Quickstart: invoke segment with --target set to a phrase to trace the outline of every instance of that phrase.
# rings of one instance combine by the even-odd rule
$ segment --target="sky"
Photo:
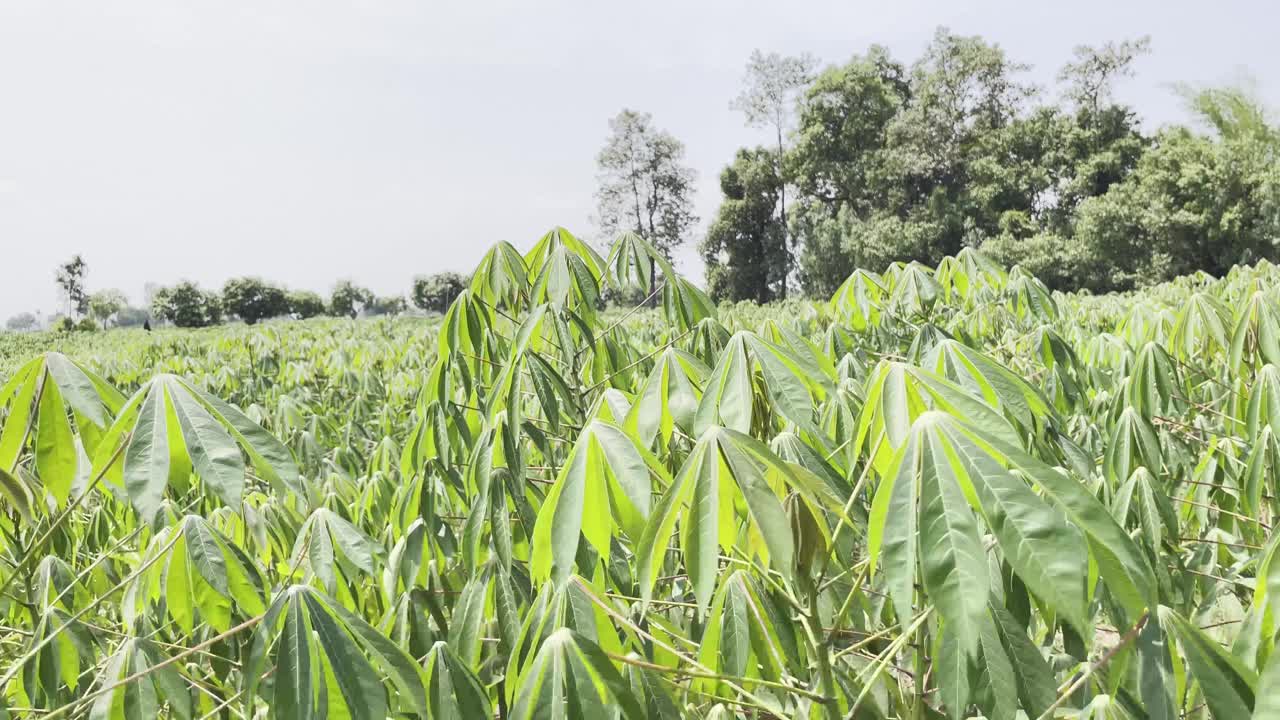
[[[825,64],[840,63],[878,43],[906,62],[918,57],[939,25],[996,42],[1016,60],[1033,65],[1028,78],[1048,87],[1074,46],[1151,35],[1153,49],[1116,93],[1154,126],[1188,120],[1173,87],[1176,83],[1219,84],[1251,78],[1258,96],[1280,108],[1280,57],[1273,37],[1280,11],[1263,2],[1155,0],[834,2],[527,0],[520,2],[408,0],[1,0],[0,5],[0,319],[21,311],[57,310],[56,267],[77,252],[88,262],[88,289],[118,288],[139,302],[147,282],[170,284],[185,278],[215,289],[232,276],[257,275],[290,287],[327,291],[338,279],[351,279],[382,294],[406,293],[415,275],[471,269],[491,244],[504,239],[525,250],[555,224],[592,238],[597,153],[608,134],[608,119],[624,107],[643,110],[687,145],[687,161],[698,173],[696,207],[704,227],[718,205],[717,176],[738,147],[767,140],[730,108],[751,50],[814,54]],[[684,273],[702,274],[692,245],[679,255]]]

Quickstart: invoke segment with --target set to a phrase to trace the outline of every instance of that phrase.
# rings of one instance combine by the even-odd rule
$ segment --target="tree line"
[[[411,305],[421,311],[443,313],[470,280],[453,271],[415,277],[408,297],[400,295],[380,296],[348,280],[338,282],[327,298],[309,290],[292,290],[253,276],[228,279],[220,291],[206,290],[187,280],[151,291],[145,307],[132,307],[120,290],[108,289],[90,293],[86,288],[87,264],[79,254],[58,268],[56,279],[64,304],[64,311],[50,326],[56,330],[91,330],[112,325],[123,327],[148,325],[152,319],[182,327],[206,327],[230,320],[238,320],[251,324],[267,319],[282,317],[304,319],[319,316],[351,317],[400,314]],[[33,313],[26,312],[9,317],[5,328],[15,331],[35,330],[41,323]]]
[[[1009,57],[997,44],[940,28],[920,58],[907,64],[877,45],[841,64],[820,69],[813,57],[752,53],[741,94],[730,105],[743,112],[747,125],[768,130],[769,143],[739,149],[719,177],[722,202],[697,245],[706,265],[707,292],[717,300],[765,302],[797,293],[827,297],[858,267],[879,272],[892,263],[918,261],[929,265],[972,246],[1008,266],[1020,265],[1057,290],[1122,291],[1199,271],[1219,276],[1235,264],[1280,257],[1280,133],[1251,94],[1240,88],[1179,89],[1198,125],[1145,130],[1138,112],[1114,98],[1116,81],[1134,75],[1136,61],[1149,51],[1148,38],[1077,48],[1050,88],[1036,87],[1025,78],[1030,67]],[[626,109],[611,122],[611,134],[599,157],[598,225],[607,238],[619,228],[634,230],[668,255],[693,235],[693,173],[683,163],[683,146],[646,114]]]

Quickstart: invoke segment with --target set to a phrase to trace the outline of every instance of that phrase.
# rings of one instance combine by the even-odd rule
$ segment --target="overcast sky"
[[[554,224],[591,236],[596,153],[606,137],[608,118],[625,106],[652,112],[657,123],[685,142],[698,178],[697,207],[705,225],[718,203],[717,175],[738,146],[764,139],[729,108],[751,49],[814,54],[826,64],[841,62],[879,42],[903,61],[916,59],[938,25],[997,41],[1015,59],[1032,64],[1031,79],[1047,85],[1077,44],[1152,35],[1153,51],[1118,93],[1153,125],[1186,120],[1172,84],[1229,82],[1250,75],[1261,98],[1280,107],[1280,58],[1274,34],[1280,14],[1263,2],[1119,1],[1030,2],[898,1],[894,2],[518,1],[142,0],[1,0],[0,5],[0,315],[58,307],[54,268],[75,253],[84,254],[90,290],[116,286],[138,301],[145,283],[190,279],[212,288],[235,275],[254,274],[291,286],[326,291],[337,278],[351,278],[383,294],[406,291],[414,274],[471,269],[490,243],[507,239],[523,250]],[[700,273],[689,249],[685,271]]]

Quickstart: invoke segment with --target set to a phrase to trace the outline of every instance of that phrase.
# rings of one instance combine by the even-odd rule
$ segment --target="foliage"
[[[57,268],[56,281],[66,300],[69,313],[84,315],[89,309],[89,297],[84,284],[84,276],[87,272],[87,264],[79,254]]]
[[[287,292],[286,299],[288,313],[299,319],[305,319],[322,315],[326,312],[327,308],[325,302],[321,296],[315,292],[303,290],[292,290]]]
[[[968,247],[934,265],[903,263],[852,273],[827,300],[715,306],[639,236],[624,232],[603,256],[560,227],[523,252],[497,244],[440,319],[384,318],[68,335],[6,335],[0,345],[0,642],[0,702],[12,717],[465,717],[1142,718],[1275,718],[1280,454],[1280,268],[1265,262],[1232,268],[1219,280],[1200,273],[1128,294],[1065,295]],[[602,314],[600,297],[650,286],[652,266],[664,275],[662,307]]]
[[[90,316],[102,323],[103,330],[107,328],[107,323],[127,307],[127,299],[121,291],[113,289],[109,289],[93,293],[88,300]]]
[[[168,321],[179,327],[204,327],[215,324],[221,320],[223,313],[219,297],[216,293],[205,291],[190,281],[183,281],[171,287],[162,288],[155,292],[152,301],[152,312],[155,317]]]
[[[29,312],[23,312],[12,316],[6,320],[6,329],[13,331],[28,331],[36,328],[38,321],[35,315]]]
[[[150,319],[150,311],[145,308],[128,305],[124,305],[115,315],[115,322],[118,327],[141,327]]]
[[[468,279],[460,274],[452,272],[442,272],[427,276],[419,276],[414,279],[411,292],[412,304],[421,310],[443,314],[454,300],[468,285]]]
[[[332,291],[329,304],[329,312],[335,316],[356,317],[374,302],[374,295],[370,290],[356,285],[347,279],[338,283]]]
[[[1126,290],[1201,270],[1219,276],[1237,263],[1280,259],[1280,183],[1277,179],[1280,133],[1251,94],[1235,88],[1181,89],[1191,111],[1212,134],[1176,126],[1147,135],[1136,112],[1114,100],[1115,83],[1133,75],[1135,62],[1150,50],[1148,38],[1077,49],[1059,74],[1059,98],[1048,97],[1021,80],[1026,67],[989,42],[939,29],[923,56],[908,67],[879,46],[818,74],[791,110],[797,113],[796,127],[784,157],[784,178],[799,191],[786,230],[802,244],[797,261],[802,286],[810,295],[827,296],[858,267],[880,272],[894,263],[917,261],[932,265],[966,247],[979,247],[1003,264],[1025,266],[1053,289]]]
[[[599,187],[597,191],[597,221],[605,236],[612,236],[623,230],[630,230],[643,237],[669,260],[673,251],[687,240],[698,219],[693,210],[695,172],[684,164],[685,146],[671,134],[656,127],[650,114],[625,109],[609,121],[611,135],[597,157]]]
[[[224,284],[221,296],[222,311],[239,318],[248,324],[253,324],[261,320],[284,315],[289,312],[288,298],[284,290],[254,277],[232,278]]]
[[[403,296],[397,295],[391,296],[375,296],[368,305],[366,309],[367,313],[374,316],[381,315],[395,315],[401,313],[406,309],[408,304]]]
[[[747,64],[743,90],[730,106],[744,113],[748,126],[772,129],[774,134],[773,174],[780,179],[784,177],[782,170],[786,142],[793,119],[793,107],[806,86],[812,81],[817,60],[809,55],[789,57],[774,53],[766,54],[757,49],[752,52]],[[788,277],[794,264],[793,251],[788,236],[788,228],[786,182],[779,182],[777,189],[778,220],[781,226],[783,250],[780,287],[783,298],[787,295]],[[750,294],[762,295],[762,287]],[[726,191],[726,198],[730,201],[742,198],[732,198]]]
[[[785,297],[789,258],[781,220],[775,215],[782,189],[774,154],[760,147],[754,150],[739,150],[734,162],[721,173],[720,184],[724,199],[700,246],[706,267],[708,293],[716,300],[767,302],[776,297]]]

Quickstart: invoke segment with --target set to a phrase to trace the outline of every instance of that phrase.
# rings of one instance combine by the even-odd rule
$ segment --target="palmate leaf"
[[[1028,430],[1035,430],[1047,424],[1060,424],[1061,420],[1041,392],[1007,368],[985,354],[953,339],[942,339],[922,359],[922,366],[957,384],[992,407],[997,408],[1007,418]]]
[[[268,659],[275,660],[274,692],[268,703],[280,717],[349,717],[354,719],[383,720],[389,709],[427,715],[425,690],[420,669],[409,655],[354,613],[313,588],[295,585],[278,594],[255,632],[244,675],[245,715],[251,715]],[[389,699],[381,678],[387,679],[395,690]]]
[[[1271,427],[1274,432],[1280,433],[1280,369],[1276,365],[1268,364],[1259,370],[1249,391],[1245,412],[1245,432],[1250,437],[1257,437],[1264,427]]]
[[[606,263],[608,269],[607,276],[608,282],[617,289],[636,289],[647,292],[653,287],[654,275],[655,271],[660,271],[666,279],[677,277],[670,264],[651,244],[633,231],[622,231],[611,245]]]
[[[697,436],[713,425],[722,425],[741,432],[750,432],[758,414],[756,407],[754,373],[758,369],[763,381],[760,385],[772,408],[780,415],[817,439],[824,438],[816,423],[814,409],[835,387],[830,378],[804,357],[748,331],[740,331],[731,338],[709,376],[694,418],[694,431]]]
[[[1280,364],[1280,309],[1277,305],[1273,291],[1255,291],[1243,307],[1232,333],[1229,361],[1232,368],[1240,369],[1246,366],[1260,366],[1264,364]]]
[[[563,583],[545,583],[526,610],[506,665],[506,698],[508,706],[515,702],[515,695],[539,650],[549,637],[561,628],[568,628],[599,646],[607,653],[619,654],[623,651],[618,633],[608,616],[597,602],[599,588],[593,588],[585,581],[575,576]]]
[[[264,611],[266,607],[265,582],[256,564],[237,545],[199,516],[187,515],[176,529],[179,534],[163,567],[163,594],[169,615],[180,628],[189,633],[193,631],[198,619],[217,629],[224,631],[230,627],[232,616],[251,617]],[[144,576],[139,582],[145,587],[150,583]]]
[[[934,270],[915,261],[908,264],[894,266],[885,274],[890,290],[888,306],[893,312],[907,316],[926,316],[944,293],[942,287],[933,276]]]
[[[865,448],[876,471],[883,475],[888,472],[898,450],[902,447],[915,420],[929,410],[942,410],[984,429],[987,434],[997,436],[1011,444],[1021,443],[1020,435],[998,410],[972,395],[958,385],[927,370],[901,362],[882,361],[868,377],[864,400],[852,448],[859,451]]]
[[[679,276],[667,278],[663,287],[663,308],[668,322],[673,328],[684,331],[696,328],[706,321],[715,319],[717,315],[715,304],[701,289]]]
[[[715,595],[707,621],[707,628],[698,649],[698,660],[701,665],[721,674],[734,677],[761,678],[777,680],[796,658],[795,648],[791,638],[783,636],[775,621],[776,612],[762,589],[747,571],[739,569],[725,575]],[[716,680],[707,679],[693,685],[705,692],[732,698],[731,690]]]
[[[1007,560],[1032,593],[1083,632],[1088,626],[1083,581],[1087,574],[1085,539],[1062,511],[1038,496],[1016,472],[1026,471],[991,444],[978,430],[936,410],[924,415],[913,424],[908,439],[875,493],[868,533],[868,549],[874,568],[882,569],[902,623],[912,618],[915,567],[920,566],[927,596],[935,603],[964,650],[972,655],[978,648],[978,631],[987,607],[988,570],[974,511],[979,512]]]
[[[0,390],[0,411],[8,407],[8,415],[0,433],[0,470],[12,475],[16,469],[20,454],[29,443],[35,452],[35,477],[39,487],[48,492],[60,506],[70,499],[74,483],[88,472],[80,459],[82,449],[90,454],[97,448],[103,431],[123,402],[123,397],[104,380],[85,367],[56,352],[49,352],[38,357],[19,368]]]
[[[497,242],[490,248],[472,274],[470,289],[475,296],[490,304],[512,309],[519,309],[527,298],[529,290],[528,271],[524,259],[509,242]]]
[[[663,445],[669,443],[676,427],[687,433],[693,433],[695,413],[698,407],[702,384],[709,371],[697,358],[676,348],[668,348],[662,353],[637,393],[635,400],[625,418],[624,428],[636,437],[642,446],[651,447],[656,436]]]
[[[149,521],[158,513],[167,485],[186,482],[186,474],[192,469],[199,475],[206,491],[232,508],[239,505],[243,496],[245,465],[241,452],[248,456],[256,472],[282,492],[303,490],[298,471],[289,450],[260,426],[233,407],[176,376],[162,374],[144,385],[124,404],[115,422],[106,432],[94,460],[95,473],[104,473],[108,481],[122,487],[140,515]],[[123,468],[114,465],[113,457],[123,443]]]
[[[529,669],[523,674],[510,717],[516,720],[532,720],[536,718],[563,718],[567,720],[593,720],[597,718],[623,717],[627,720],[641,720],[644,716],[641,706],[611,660],[600,647],[585,637],[567,628],[562,628],[554,633],[543,643]]]
[[[832,297],[829,304],[832,311],[840,315],[851,328],[858,332],[865,332],[879,325],[881,312],[885,302],[887,291],[879,278],[866,270],[858,269],[839,287]]]
[[[1058,318],[1059,312],[1057,304],[1048,288],[1037,278],[1025,272],[1019,266],[1010,271],[1006,288],[1007,304],[1019,319],[1032,319],[1044,321],[1052,321]]]
[[[128,638],[107,662],[105,671],[99,679],[113,689],[95,700],[89,711],[89,720],[152,720],[160,715],[161,708],[167,708],[173,717],[188,720],[193,717],[193,705],[189,689],[189,681],[182,677],[176,665],[158,667],[166,659],[154,644],[140,638]],[[117,683],[138,673],[145,673],[140,679],[124,684]]]
[[[557,226],[546,233],[524,257],[529,275],[537,277],[547,265],[555,262],[551,257],[559,252],[578,258],[598,283],[605,272],[606,263],[590,245],[575,236],[565,228]]]
[[[426,717],[430,720],[452,720],[456,718],[487,718],[493,715],[487,692],[479,680],[444,642],[437,642],[427,654],[423,662],[426,699]]]
[[[1253,713],[1258,676],[1236,657],[1225,650],[1215,641],[1174,611],[1163,606],[1159,610],[1160,626],[1167,628],[1176,636],[1185,655],[1191,676],[1199,683],[1204,699],[1215,718],[1248,718]]]
[[[1231,310],[1219,299],[1207,293],[1199,292],[1190,295],[1179,311],[1171,340],[1173,354],[1181,360],[1198,360],[1212,354],[1226,351],[1231,343]]]
[[[619,528],[634,539],[640,538],[650,511],[652,476],[657,476],[662,485],[669,484],[666,471],[652,455],[641,448],[618,426],[596,419],[584,427],[557,479],[541,508],[533,532],[533,548],[530,571],[535,579],[542,580],[553,577],[562,582],[571,573],[576,556],[580,534],[605,558],[609,557],[611,540]]]
[[[744,524],[746,543],[740,550],[745,557],[757,558],[789,578],[793,570],[794,548],[790,525],[781,502],[782,494],[791,490],[805,495],[815,506],[839,509],[839,503],[823,493],[821,481],[800,466],[789,465],[756,439],[728,428],[712,427],[700,437],[675,479],[654,508],[639,544],[636,574],[642,597],[647,602],[663,562],[663,557],[678,520],[682,520],[681,549],[698,604],[705,611],[715,587],[721,549],[728,553],[738,548],[739,522]]]
[[[337,567],[336,558],[341,558],[347,565],[371,576],[376,573],[375,560],[386,554],[384,548],[347,520],[328,508],[317,508],[307,519],[299,529],[291,555],[290,567],[299,567],[303,559],[329,595],[337,595]]]

